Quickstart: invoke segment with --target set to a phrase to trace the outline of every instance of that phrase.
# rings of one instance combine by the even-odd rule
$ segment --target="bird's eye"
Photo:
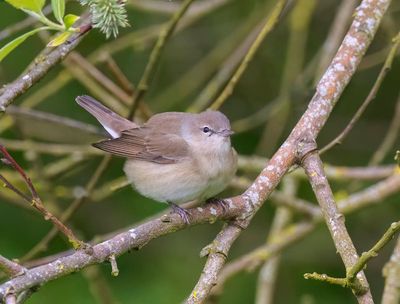
[[[208,127],[204,127],[203,130],[204,133],[206,133],[210,132],[210,128]]]

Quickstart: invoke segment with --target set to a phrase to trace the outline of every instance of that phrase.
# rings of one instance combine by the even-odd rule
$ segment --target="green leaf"
[[[66,27],[66,29],[69,29],[79,18],[79,16],[73,14],[69,14],[64,17],[64,23]]]
[[[5,0],[5,1],[13,6],[18,9],[24,9],[32,11],[37,13],[41,12],[42,9],[45,3],[45,0]]]
[[[66,41],[73,33],[71,32],[64,32],[60,34],[57,37],[50,41],[47,45],[49,47],[55,47],[60,45]]]
[[[11,52],[29,37],[42,30],[49,29],[48,27],[40,27],[42,28],[38,28],[26,33],[18,37],[7,44],[0,49],[0,62]]]
[[[53,13],[56,19],[62,24],[64,23],[63,20],[63,19],[65,12],[65,0],[51,0],[51,2]]]

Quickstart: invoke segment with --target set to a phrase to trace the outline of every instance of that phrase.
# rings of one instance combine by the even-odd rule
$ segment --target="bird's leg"
[[[221,206],[224,215],[226,212],[229,208],[229,206],[227,202],[223,199],[218,198],[214,197],[213,197],[206,200],[206,203],[215,204]]]
[[[191,224],[190,223],[189,218],[190,215],[188,211],[174,203],[170,202],[167,202],[170,206],[171,207],[173,212],[178,214],[187,225]]]

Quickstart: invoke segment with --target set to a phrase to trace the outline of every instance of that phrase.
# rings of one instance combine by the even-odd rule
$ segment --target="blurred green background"
[[[340,2],[335,0],[316,1],[314,8],[308,8],[312,17],[304,33],[292,32],[290,23],[293,6],[286,10],[275,30],[268,36],[236,87],[234,92],[221,109],[233,123],[260,111],[283,95],[290,99],[287,112],[274,112],[256,126],[251,123],[241,127],[233,138],[233,144],[240,154],[270,157],[287,135],[305,109],[314,91],[315,65],[319,58],[318,52],[326,39]],[[185,111],[198,97],[208,82],[224,65],[225,59],[235,51],[258,22],[269,13],[275,1],[259,0],[231,0],[196,20],[171,38],[164,52],[155,78],[145,98],[146,103],[153,112],[174,111]],[[110,265],[101,265],[100,269],[116,303],[179,303],[188,295],[198,279],[205,261],[199,257],[200,250],[213,240],[223,224],[197,226],[154,240],[139,251],[123,255],[118,260],[120,275],[115,278],[110,275]],[[356,303],[355,299],[349,290],[303,279],[303,273],[315,271],[341,277],[346,272],[325,226],[321,226],[305,239],[291,246],[283,252],[274,303]],[[397,57],[377,96],[343,144],[334,148],[323,156],[323,160],[333,165],[365,166],[385,135],[391,121],[400,87],[400,63]],[[154,25],[161,25],[170,18],[169,14],[146,11],[138,8],[137,3],[147,1],[128,1],[127,7],[131,26],[121,30],[119,38],[107,40],[96,30],[92,30],[75,50],[86,57],[100,47],[107,53],[119,48],[112,56],[130,81],[137,84],[142,74],[156,36],[144,39],[138,34]],[[400,6],[398,1],[394,1],[359,70],[347,88],[318,139],[321,146],[327,143],[343,129],[367,95],[379,72],[392,38],[400,28]],[[103,200],[85,203],[69,224],[86,240],[130,225],[166,208],[166,206],[141,197],[129,187],[125,187]],[[102,156],[94,156],[64,174],[49,181],[40,181],[40,169],[61,157],[52,155],[11,151],[24,168],[32,172],[32,178],[44,201],[51,198],[63,210],[72,202],[72,197],[87,181],[100,161]],[[39,241],[52,226],[36,213],[9,203],[1,196],[0,201],[0,254],[10,258],[20,258]],[[378,204],[346,217],[346,224],[359,252],[369,249],[393,221],[399,220],[400,209],[398,205],[400,198],[399,193]],[[94,136],[52,123],[35,125],[31,119],[19,117],[13,127],[2,132],[1,138],[67,143],[90,144]],[[43,286],[27,303],[98,303],[86,278],[89,274],[76,273]],[[100,98],[74,77],[70,82],[46,96],[36,109],[96,125],[96,121],[76,105],[74,98],[81,94],[90,94]],[[264,242],[276,208],[268,201],[233,246],[229,258],[238,257]],[[0,85],[5,84],[17,78],[46,44],[38,37],[32,37],[0,64]],[[257,272],[241,273],[228,281],[220,303],[254,303]],[[382,267],[389,257],[395,242],[391,242],[368,266],[366,273],[373,293],[378,303],[383,289]],[[59,75],[66,69],[59,64],[41,81],[15,102],[17,106],[30,98],[39,98],[60,80]],[[26,17],[24,13],[13,8],[4,2],[0,2],[0,31]],[[115,157],[100,181],[99,186],[122,175],[123,160]],[[350,190],[347,182],[333,182],[333,191],[355,191],[371,183],[355,183]],[[43,256],[68,249],[60,235],[51,244]],[[287,60],[290,37],[302,39],[290,65]],[[299,192],[300,197],[315,201],[309,185],[302,180]],[[273,141],[265,130],[268,123],[272,129],[282,127],[282,132]],[[397,144],[388,154],[383,163],[394,163],[394,154],[400,143],[397,137]],[[67,12],[81,13],[81,7],[76,2],[68,2]],[[174,8],[182,2],[159,0],[160,5]],[[205,64],[198,64],[217,49],[219,55]],[[228,189],[222,197],[240,193],[238,189]],[[110,75],[104,63],[96,65],[106,74]],[[289,79],[285,88],[282,84],[284,76]],[[101,61],[102,52],[94,56]]]

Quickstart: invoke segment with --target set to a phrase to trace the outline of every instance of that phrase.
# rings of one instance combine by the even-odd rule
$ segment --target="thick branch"
[[[91,255],[82,250],[73,253],[67,256],[59,258],[45,265],[36,267],[28,270],[25,274],[8,281],[0,286],[0,300],[3,300],[8,290],[12,287],[16,294],[32,287],[40,285],[66,275],[80,270],[90,265],[101,263],[108,261],[111,255],[117,257],[130,250],[139,249],[152,240],[163,235],[177,231],[187,227],[181,217],[175,214],[171,214],[152,220],[113,237],[110,239],[92,247],[93,251]],[[209,204],[205,206],[188,210],[191,220],[189,225],[195,225],[205,223],[214,222],[218,219],[223,219],[232,218],[238,216],[243,206],[243,201],[237,198],[226,212],[220,207],[214,204]]]
[[[312,221],[298,223],[287,227],[274,238],[274,242],[263,245],[236,259],[227,264],[222,271],[217,286],[212,292],[217,295],[221,292],[226,280],[232,276],[245,269],[253,269],[259,267],[261,263],[269,259],[290,245],[302,239],[309,233],[313,231],[317,225],[323,222],[323,217],[321,212],[314,217]],[[395,174],[390,177],[380,182],[349,196],[348,198],[338,201],[339,211],[345,214],[349,214],[373,204],[381,203],[387,197],[396,193],[400,190],[400,174]]]

